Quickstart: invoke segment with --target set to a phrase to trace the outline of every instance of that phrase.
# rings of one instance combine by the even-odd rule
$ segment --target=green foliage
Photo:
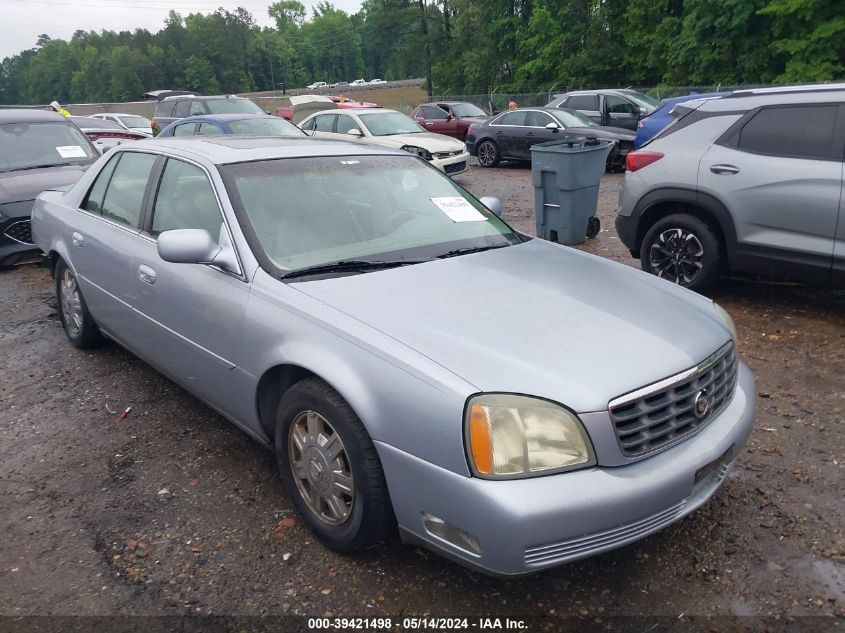
[[[183,15],[171,10],[159,31],[76,31],[68,42],[40,34],[32,48],[0,61],[0,102],[10,104],[136,100],[147,90],[185,88],[208,94],[300,87],[313,81],[350,81],[360,77],[394,79],[431,76],[435,92],[476,93],[498,90],[499,94],[552,90],[576,86],[747,83],[826,81],[845,76],[845,16],[839,3],[828,0],[363,0],[360,11],[351,15],[322,0],[309,14],[300,0],[268,2],[267,14],[276,26],[260,28],[245,8]]]

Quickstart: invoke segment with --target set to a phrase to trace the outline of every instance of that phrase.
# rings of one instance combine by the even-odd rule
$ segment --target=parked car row
[[[330,85],[323,81],[314,82],[306,86],[308,90],[317,90],[327,88],[336,88],[357,87],[372,85],[378,85],[388,83],[379,78],[375,78],[368,81],[362,78],[360,78],[351,82],[341,81],[333,83]]]

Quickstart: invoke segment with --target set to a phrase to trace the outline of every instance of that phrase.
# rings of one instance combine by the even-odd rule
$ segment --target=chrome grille
[[[464,161],[462,162],[456,163],[444,166],[444,173],[449,174],[458,173],[464,171],[466,167],[466,162]]]
[[[677,442],[706,426],[730,400],[737,382],[737,359],[733,343],[729,343],[696,367],[613,400],[609,404],[609,411],[622,453],[627,457],[638,457]]]
[[[31,224],[29,220],[22,220],[11,223],[5,230],[3,235],[17,242],[29,245],[33,244],[31,232]]]

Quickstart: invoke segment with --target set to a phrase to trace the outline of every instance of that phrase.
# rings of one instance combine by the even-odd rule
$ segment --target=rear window
[[[268,117],[266,118],[248,119],[229,122],[229,126],[233,134],[282,137],[299,137],[304,136],[303,132],[294,125],[278,117]]]
[[[154,117],[168,117],[172,116],[175,102],[166,102],[162,101],[157,104],[155,112]]]
[[[70,164],[86,164],[91,162],[98,156],[88,140],[78,128],[70,122],[57,121],[38,123],[16,123],[0,124],[0,172]],[[107,127],[114,127],[114,123],[107,123]],[[95,119],[90,120],[95,123],[102,123]]]
[[[742,128],[739,135],[738,148],[745,151],[769,155],[817,159],[831,159],[834,129],[838,106],[834,105],[820,105],[816,106],[797,106],[764,108],[759,111]]]
[[[265,113],[256,104],[248,99],[238,98],[233,98],[229,99],[218,99],[205,101],[205,106],[210,114],[245,114],[250,113],[261,114]]]

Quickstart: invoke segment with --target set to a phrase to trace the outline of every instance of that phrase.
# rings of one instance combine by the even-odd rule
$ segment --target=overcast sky
[[[153,32],[160,30],[169,11],[173,9],[184,15],[194,12],[210,13],[220,7],[232,10],[241,5],[250,11],[259,25],[268,26],[273,24],[267,14],[267,8],[272,2],[265,0],[220,1],[196,0],[0,0],[0,60],[34,46],[40,33],[45,33],[54,39],[69,39],[76,30],[95,31],[106,30],[119,31],[143,28]],[[361,0],[331,0],[336,8],[352,13],[360,9]],[[317,0],[301,0],[311,16],[311,7],[317,4]]]

